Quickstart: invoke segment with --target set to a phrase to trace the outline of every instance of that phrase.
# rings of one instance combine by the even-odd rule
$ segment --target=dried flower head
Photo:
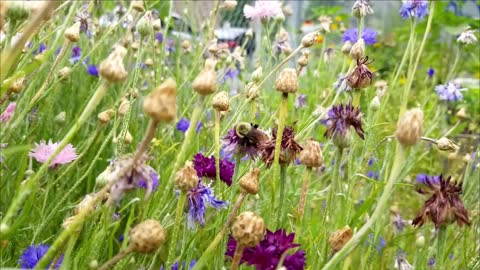
[[[460,120],[464,120],[467,119],[467,114],[465,108],[460,108],[458,112],[456,114],[456,118],[457,116]]]
[[[58,76],[60,80],[65,80],[69,78],[67,77],[69,77],[71,73],[71,69],[68,67],[65,67],[61,68],[58,72]]]
[[[362,37],[351,47],[350,54],[351,58],[357,60],[364,57],[365,53],[365,42]]]
[[[356,108],[350,103],[346,105],[342,104],[332,107],[328,112],[328,117],[326,120],[327,128],[325,132],[324,136],[333,139],[337,137],[346,137],[350,131],[350,127],[353,127],[358,135],[364,140],[364,132],[361,121],[360,108]]]
[[[249,172],[242,177],[239,181],[239,184],[243,191],[254,195],[258,193],[259,189],[259,177],[260,171],[258,168],[254,168]]]
[[[42,140],[39,144],[35,143],[35,147],[28,155],[36,160],[41,163],[45,163],[57,149],[60,143],[53,143],[50,139],[47,144]],[[60,152],[51,162],[50,167],[54,167],[61,164],[66,164],[71,162],[77,159],[76,149],[70,144],[67,144]]]
[[[286,126],[284,129],[281,142],[280,156],[279,160],[280,164],[289,164],[303,149],[295,140],[295,132],[293,126]],[[262,159],[268,168],[271,166],[274,160],[277,131],[277,128],[272,128],[272,137],[260,145]]]
[[[387,82],[383,80],[378,80],[380,81],[376,81],[374,86],[376,87],[376,95],[378,98],[382,98],[386,93],[387,89],[388,91],[388,86]]]
[[[121,101],[119,106],[117,110],[118,114],[118,115],[122,117],[126,115],[126,114],[130,108],[130,102],[125,96]]]
[[[405,255],[403,254],[399,254],[398,256],[397,254],[395,261],[394,268],[400,270],[412,270],[413,268],[413,267],[408,261]]]
[[[329,241],[330,246],[333,252],[334,253],[338,252],[352,237],[353,234],[351,229],[348,225],[341,229],[336,231],[330,236]]]
[[[316,40],[317,40],[318,33],[314,32],[306,34],[303,38],[302,37],[301,43],[304,48],[306,48],[310,47],[314,45]]]
[[[127,51],[123,46],[117,46],[113,52],[104,60],[100,64],[99,69],[99,73],[103,78],[109,82],[113,83],[120,82],[126,79],[127,75],[128,75],[123,63],[123,57],[126,55]]]
[[[229,130],[227,135],[224,136],[222,140],[225,146],[224,151],[228,153],[233,153],[241,156],[248,155],[251,159],[255,159],[258,157],[260,150],[260,145],[267,140],[268,140],[268,136],[264,132],[258,128],[258,125],[246,123],[247,122],[239,122],[233,129]]]
[[[70,27],[65,30],[64,37],[67,39],[71,42],[77,42],[80,38],[80,29],[81,23],[82,22],[78,21],[75,23]]]
[[[300,67],[304,67],[308,65],[308,60],[310,52],[308,50],[304,50],[303,52],[302,50],[302,55],[300,57],[297,61],[297,62]]]
[[[372,63],[374,61],[369,61],[368,56],[366,57],[357,59],[357,65],[355,68],[347,77],[348,86],[354,89],[358,89],[365,88],[371,85],[372,84],[373,74],[369,69],[367,65]]]
[[[440,151],[457,151],[460,147],[454,143],[454,142],[447,138],[444,137],[439,139],[436,142],[437,146]]]
[[[197,171],[195,170],[192,162],[191,161],[187,161],[184,167],[179,170],[176,174],[175,179],[175,186],[179,189],[183,191],[188,191],[194,188],[198,185],[199,179],[197,175]]]
[[[374,13],[373,10],[370,5],[369,0],[356,0],[353,5],[352,8],[352,15],[356,16],[358,18],[364,17],[367,15],[371,15]]]
[[[422,110],[418,108],[415,108],[410,110],[406,111],[398,123],[395,133],[396,138],[404,147],[414,145],[420,140],[423,133],[423,122],[424,115]]]
[[[288,94],[289,93],[296,93],[298,89],[298,79],[296,70],[292,68],[286,68],[282,70],[282,71],[278,76],[275,81],[275,89],[280,92]]]
[[[230,102],[228,94],[226,91],[221,91],[214,96],[212,100],[212,105],[216,110],[221,111],[228,111],[230,108]]]
[[[258,85],[254,82],[250,82],[245,86],[245,90],[246,96],[249,100],[253,100],[259,97],[259,90]]]
[[[143,104],[143,108],[145,112],[148,116],[154,120],[159,122],[163,121],[168,122],[174,120],[176,116],[177,110],[176,93],[177,95],[177,87],[176,83],[173,79],[169,78],[164,82],[160,85],[145,98]]]
[[[137,225],[130,231],[129,238],[129,244],[133,249],[134,252],[143,253],[150,253],[156,250],[165,243],[166,235],[162,225],[158,221],[153,219],[149,219],[144,221]]]
[[[299,159],[301,164],[311,168],[320,167],[323,165],[323,157],[321,148],[319,143],[315,140],[311,138],[312,139],[308,139],[305,145],[303,150],[300,153]]]
[[[328,32],[330,32],[330,25],[332,24],[332,20],[331,17],[322,15],[322,16],[319,17],[318,20],[320,22],[320,26],[321,26],[323,31]]]
[[[113,109],[109,109],[102,112],[100,112],[97,116],[98,120],[102,123],[104,124],[109,122],[115,114],[115,111]]]
[[[263,219],[258,215],[256,213],[247,211],[248,212],[244,212],[237,216],[232,226],[232,234],[235,239],[237,243],[244,247],[252,247],[257,245],[263,238],[265,231],[265,225]]]
[[[216,91],[216,81],[217,81],[215,69],[216,61],[212,59],[207,59],[205,65],[204,69],[200,72],[194,80],[192,84],[192,88],[199,94],[203,96],[210,95]]]
[[[445,178],[441,175],[437,177],[426,177],[424,183],[425,189],[420,188],[416,191],[421,194],[427,194],[432,196],[423,205],[416,217],[412,222],[412,225],[421,227],[429,218],[434,224],[437,229],[443,225],[447,225],[456,221],[459,226],[470,225],[470,223],[467,211],[464,206],[460,196],[462,192],[462,184],[451,181],[451,177]]]

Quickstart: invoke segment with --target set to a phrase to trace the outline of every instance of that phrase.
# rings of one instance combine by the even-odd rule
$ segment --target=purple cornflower
[[[373,179],[378,180],[379,178],[379,174],[378,172],[370,171],[368,171],[366,176]]]
[[[36,160],[41,163],[45,163],[56,150],[60,143],[54,143],[50,140],[46,144],[44,140],[39,143],[35,143],[35,146],[29,154],[29,156],[34,158]],[[55,167],[56,165],[65,164],[69,163],[77,159],[76,149],[70,144],[67,144],[60,152],[51,162],[50,167]]]
[[[347,92],[352,90],[352,88],[347,84],[345,80],[347,77],[347,76],[341,73],[338,74],[338,79],[333,85],[334,90],[338,91],[339,92],[343,91],[347,91]]]
[[[224,76],[221,80],[221,83],[225,83],[228,79],[232,80],[238,77],[239,73],[240,73],[238,69],[234,68],[235,69],[227,69]]]
[[[251,124],[242,122],[236,125],[233,129],[229,130],[227,134],[221,139],[225,147],[224,151],[227,152],[240,155],[242,156],[247,155],[252,159],[256,159],[258,157],[260,150],[259,148],[262,143],[268,139],[268,136],[262,131],[258,129],[258,125],[251,125]]]
[[[35,55],[43,53],[47,48],[45,44],[44,43],[40,43],[38,49],[37,49],[32,53]]]
[[[183,116],[177,124],[176,128],[183,133],[186,133],[190,125],[190,121],[188,120],[184,117]],[[198,120],[196,127],[196,133],[198,133],[201,129],[203,125],[203,123],[199,121]]]
[[[11,102],[7,107],[4,112],[0,115],[0,121],[1,123],[5,123],[9,121],[13,115],[16,107],[16,103],[15,102]]]
[[[435,86],[435,90],[440,100],[450,101],[454,101],[463,100],[463,96],[462,92],[468,90],[465,88],[460,88],[457,84],[450,82],[449,82],[445,85],[439,85]]]
[[[429,14],[428,5],[428,1],[424,0],[404,0],[402,6],[400,10],[400,14],[404,19],[411,18],[423,19],[425,16]]]
[[[420,173],[421,174],[417,174],[416,177],[417,183],[422,184],[427,184],[428,181],[433,181],[435,183],[439,183],[439,176],[430,176],[426,174]]]
[[[435,72],[435,70],[431,67],[430,67],[427,72],[428,77],[431,78],[434,76]]]
[[[180,265],[178,261],[174,263],[171,267],[171,270],[188,270],[192,269],[195,265],[196,264],[196,260],[194,259],[188,264],[188,268],[186,268],[186,262],[184,261],[182,265],[182,267],[180,267]],[[159,269],[161,270],[164,270],[165,268],[163,266]]]
[[[39,244],[38,246],[34,245],[28,246],[23,252],[18,262],[21,266],[22,269],[34,269],[36,265],[47,252],[50,247],[49,245]],[[61,255],[58,260],[57,260],[54,268],[57,269],[59,268],[61,264],[63,259],[63,255]]]
[[[296,97],[294,105],[296,109],[298,109],[306,107],[306,95],[302,94],[300,94]]]
[[[277,269],[277,266],[283,254],[289,250],[295,248],[300,247],[300,244],[294,244],[295,233],[287,234],[283,228],[274,232],[267,230],[266,234],[263,239],[257,246],[253,247],[245,248],[240,263],[247,263],[247,265],[251,265],[256,267],[256,270],[272,270]],[[296,253],[286,255],[282,265],[287,269],[291,269],[300,270],[305,268],[306,260],[306,252],[300,249],[295,252]],[[237,243],[231,235],[227,244],[227,249],[225,255],[233,258]]]
[[[155,35],[155,40],[156,38],[157,42],[162,43],[163,41],[163,34],[161,32],[157,32]]]
[[[345,136],[350,127],[353,127],[358,135],[364,140],[364,131],[361,122],[360,109],[353,106],[350,103],[346,105],[341,104],[337,106],[333,106],[328,112],[328,117],[326,122],[327,126],[327,129],[324,136],[331,138],[337,135]]]
[[[430,266],[434,266],[436,262],[434,258],[432,256],[428,261],[427,265]]]
[[[206,177],[212,179],[216,179],[216,175],[215,158],[213,155],[209,158],[204,156],[202,153],[197,153],[194,157],[193,163],[194,167],[197,172],[198,177]],[[226,159],[220,159],[220,180],[227,184],[229,187],[232,183],[232,179],[234,172],[234,164]]]
[[[213,189],[209,186],[204,184],[200,181],[197,186],[197,187],[188,191],[187,196],[189,208],[187,215],[187,225],[189,229],[195,229],[197,221],[202,227],[205,222],[205,215],[207,206],[211,206],[217,210],[223,209],[227,207],[228,203],[217,199],[215,197]]]
[[[394,232],[397,234],[403,231],[405,227],[408,223],[407,221],[402,218],[400,214],[397,214],[392,222],[394,228]]]
[[[372,45],[376,43],[378,43],[377,42],[376,38],[378,34],[374,29],[370,28],[366,28],[362,30],[362,34],[361,37],[365,42],[366,45]],[[343,37],[343,42],[345,42],[349,41],[353,44],[357,42],[358,40],[358,30],[355,28],[349,28],[344,32]]]
[[[88,72],[91,76],[98,77],[99,75],[99,73],[97,67],[93,64],[86,66],[87,73]]]
[[[72,48],[72,53],[70,58],[70,62],[73,64],[76,64],[79,60],[80,62],[81,56],[81,48],[78,46],[76,46]]]
[[[373,157],[371,157],[368,162],[368,166],[372,166],[375,162],[377,160]]]

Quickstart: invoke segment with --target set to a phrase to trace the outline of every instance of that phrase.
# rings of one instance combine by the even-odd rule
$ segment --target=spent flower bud
[[[97,117],[100,122],[104,124],[109,122],[115,114],[115,111],[111,109],[107,110],[106,110],[100,113],[99,113]]]
[[[69,77],[71,73],[71,69],[68,67],[66,66],[62,68],[58,71],[58,76],[60,80],[65,80],[69,78],[67,77]]]
[[[223,91],[221,91],[214,96],[212,100],[212,105],[216,110],[225,112],[229,110],[230,108],[230,101],[227,92]]]
[[[231,11],[235,9],[237,5],[237,1],[233,0],[225,0],[223,4],[223,8],[228,11]]]
[[[395,136],[398,141],[405,147],[410,146],[416,144],[420,140],[423,133],[423,122],[424,115],[422,110],[418,108],[416,108],[406,111],[398,123],[397,128],[395,132]]]
[[[286,68],[281,71],[281,72],[276,79],[275,83],[275,87],[277,91],[284,93],[296,93],[298,89],[298,79],[296,70],[292,68]]]
[[[323,157],[321,148],[319,143],[313,139],[308,139],[303,149],[300,153],[299,159],[301,164],[311,168],[320,167],[323,165]]]
[[[192,84],[192,88],[200,95],[205,96],[212,94],[216,91],[216,81],[217,81],[215,69],[216,61],[212,59],[207,59],[205,65],[204,69],[200,72],[194,80]]]
[[[314,45],[317,38],[318,33],[314,32],[306,34],[303,38],[302,37],[301,43],[304,48],[306,48],[310,47]]]
[[[80,29],[81,23],[82,22],[78,21],[70,27],[65,30],[64,37],[70,41],[71,42],[77,42],[80,38]]]
[[[179,170],[176,174],[175,179],[175,186],[179,189],[183,191],[188,191],[194,188],[198,185],[199,179],[196,170],[195,170],[192,162],[191,161],[187,161],[184,167]]]
[[[237,217],[232,226],[232,235],[239,245],[246,247],[252,247],[257,245],[263,238],[265,231],[265,225],[263,219],[255,213],[247,211],[242,213]]]
[[[439,139],[436,142],[437,146],[440,151],[457,151],[460,147],[454,143],[454,142],[447,138],[444,137]]]
[[[154,29],[153,24],[153,20],[152,13],[149,11],[147,11],[138,21],[136,27],[136,28],[138,32],[141,36],[147,36],[153,33]]]
[[[129,239],[130,243],[129,244],[132,248],[134,252],[143,253],[150,253],[162,246],[165,241],[166,236],[163,228],[161,224],[156,220],[150,219],[151,220],[146,220],[135,226],[130,232]]]
[[[333,252],[334,253],[338,252],[344,245],[351,239],[353,234],[351,229],[348,225],[343,228],[343,229],[335,231],[330,237],[329,239],[329,243],[331,248]]]
[[[365,56],[365,43],[362,37],[351,47],[350,54],[351,58],[357,60]]]
[[[25,77],[20,77],[12,84],[8,90],[8,92],[13,93],[20,93],[23,88],[25,80]]]
[[[126,79],[127,75],[128,75],[123,63],[123,57],[126,55],[127,51],[123,46],[117,46],[113,52],[104,60],[101,63],[99,67],[99,72],[100,76],[109,82],[112,83],[120,82]]]
[[[146,114],[151,118],[156,121],[166,121],[166,122],[174,120],[176,116],[177,110],[177,106],[176,97],[177,87],[176,83],[173,79],[169,78],[148,95],[145,98],[143,104],[143,108]]]
[[[361,18],[366,16],[367,15],[371,15],[374,13],[369,3],[369,0],[356,0],[353,6],[352,7],[352,15],[353,15],[358,18]]]
[[[342,53],[345,55],[349,55],[351,51],[352,47],[352,45],[351,41],[346,41],[343,45],[341,49]]]
[[[145,10],[144,5],[144,1],[142,0],[134,0],[132,1],[131,2],[131,7],[138,12],[144,12]]]
[[[257,67],[259,68],[256,68],[252,74],[252,81],[258,83],[262,80],[263,76],[263,68],[261,67]]]
[[[239,180],[239,184],[243,191],[254,195],[258,193],[259,189],[259,177],[260,171],[258,168],[254,168]]]

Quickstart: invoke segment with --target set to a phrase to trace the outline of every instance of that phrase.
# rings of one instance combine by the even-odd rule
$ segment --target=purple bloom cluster
[[[197,186],[197,187],[188,191],[187,196],[189,208],[187,215],[187,225],[189,229],[195,229],[197,221],[202,227],[205,222],[205,218],[206,210],[207,206],[211,206],[217,210],[223,209],[227,207],[228,203],[217,199],[214,194],[213,190],[210,186],[206,185],[200,181]]]
[[[427,15],[429,14],[428,5],[428,1],[424,0],[404,0],[402,6],[400,10],[400,14],[403,18],[407,19],[408,18],[413,18],[422,19]]]
[[[361,37],[365,42],[366,45],[372,45],[376,43],[378,43],[377,42],[376,38],[378,34],[374,29],[370,28],[366,28],[362,30],[362,34]],[[343,42],[345,42],[349,41],[353,44],[357,42],[358,40],[358,30],[355,28],[349,28],[344,32],[343,37]]]
[[[18,263],[21,264],[21,268],[24,269],[34,269],[36,265],[47,252],[50,246],[49,245],[39,244],[38,246],[34,245],[28,246],[24,251],[20,257]],[[63,254],[56,262],[55,269],[59,268],[61,264],[63,259]]]
[[[302,94],[300,94],[296,97],[294,105],[296,109],[298,109],[306,107],[306,95]]]
[[[76,64],[79,60],[80,62],[81,56],[81,48],[78,46],[76,46],[72,48],[72,53],[70,59],[71,64]]]
[[[197,172],[198,177],[205,177],[215,179],[216,177],[215,157],[213,155],[209,158],[204,156],[202,153],[197,153],[194,157],[193,163],[194,167]],[[232,184],[232,179],[234,172],[234,164],[226,159],[220,159],[220,179],[229,186]]]
[[[464,88],[460,88],[457,84],[450,82],[449,82],[445,85],[436,85],[435,90],[438,95],[440,100],[451,101],[455,101],[462,100],[463,96],[462,92],[467,90]]]
[[[328,112],[328,118],[326,121],[327,129],[324,135],[327,137],[331,138],[336,135],[345,136],[350,126],[354,127],[358,135],[364,140],[364,133],[361,122],[360,109],[355,107],[349,103],[350,104],[345,105],[341,104],[337,106],[333,106]]]
[[[266,234],[263,239],[257,246],[244,249],[244,252],[241,259],[241,263],[247,263],[247,265],[254,265],[257,270],[272,270],[277,269],[277,266],[283,254],[290,249],[299,247],[300,245],[294,243],[295,233],[287,234],[285,230],[281,229],[274,232],[267,230]],[[286,256],[283,262],[283,266],[288,270],[300,270],[305,268],[306,260],[306,256],[305,251],[299,250],[292,254]],[[226,256],[233,257],[237,244],[233,237],[230,236],[227,246]]]

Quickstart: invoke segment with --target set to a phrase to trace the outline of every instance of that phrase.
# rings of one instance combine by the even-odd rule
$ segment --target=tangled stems
[[[383,192],[375,209],[371,217],[360,229],[346,244],[343,248],[334,255],[326,265],[322,268],[323,270],[334,269],[336,265],[352,252],[355,248],[360,243],[362,239],[381,216],[384,212],[384,210],[387,204],[393,189],[395,182],[398,178],[401,173],[404,166],[405,160],[405,150],[403,146],[402,147],[398,141],[397,143],[395,156],[392,170]]]
[[[15,214],[32,192],[36,190],[40,179],[47,170],[53,160],[73,138],[81,127],[88,119],[105,95],[108,89],[108,83],[104,80],[102,80],[101,84],[89,101],[76,123],[73,125],[65,136],[60,142],[57,148],[45,163],[40,168],[38,172],[32,177],[28,179],[24,185],[20,186],[20,190],[11,203],[5,216],[4,217],[0,226],[0,236],[3,238],[12,232],[9,226]]]
[[[216,248],[220,243],[223,237],[232,223],[237,214],[238,210],[239,210],[241,205],[247,194],[246,192],[241,192],[234,206],[231,211],[229,216],[222,229],[216,236],[215,238],[207,248],[203,254],[196,263],[193,269],[191,270],[197,270],[202,269],[202,268],[206,263],[211,254]]]
[[[273,182],[278,178],[279,170],[279,162],[281,147],[281,145],[285,123],[286,116],[287,112],[288,98],[288,93],[282,93],[282,98],[280,106],[279,117],[279,122],[277,130],[274,157],[273,165],[274,169]],[[281,209],[284,197],[284,190],[280,193],[280,204],[277,210],[278,217],[277,224],[280,220],[280,217],[283,209]],[[285,179],[280,179],[280,186],[284,188],[284,183],[282,183]]]
[[[187,193],[186,191],[182,191],[179,198],[176,211],[174,227],[173,228],[172,236],[170,240],[170,244],[169,251],[167,257],[167,266],[169,266],[173,264],[174,263],[174,259],[175,249],[177,243],[178,233],[180,227],[182,215],[185,203],[187,199]]]
[[[301,229],[303,221],[304,209],[305,209],[306,199],[308,191],[308,189],[311,177],[312,169],[311,167],[307,167],[304,172],[303,176],[302,187],[300,198],[298,206],[298,217],[296,227],[296,233],[297,237],[301,238]]]

